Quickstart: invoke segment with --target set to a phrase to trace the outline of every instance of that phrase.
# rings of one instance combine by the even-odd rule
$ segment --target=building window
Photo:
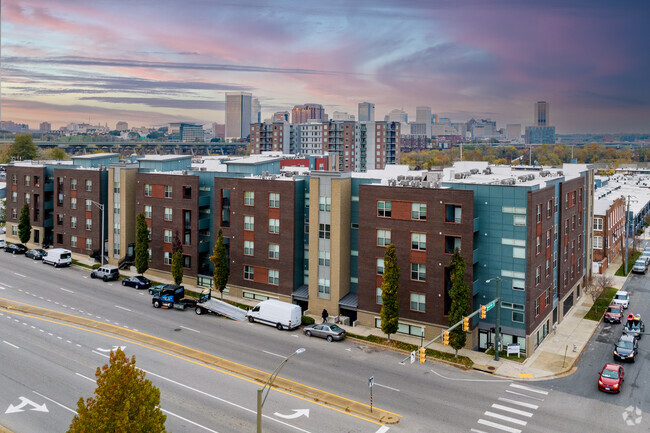
[[[541,252],[541,238],[542,237],[538,236],[536,238],[536,253],[538,256]]]
[[[279,233],[280,220],[278,219],[269,219],[269,233],[275,233],[275,234]]]
[[[86,249],[88,250],[92,250],[92,239],[90,238],[86,238],[85,242],[86,244]]]
[[[70,222],[71,228],[76,228],[77,226],[77,217],[72,216],[70,220]]]
[[[164,252],[164,264],[167,265],[171,265],[171,253],[169,252]]]
[[[550,289],[547,289],[545,293],[545,305],[548,306],[550,305]]]
[[[330,239],[330,224],[319,224],[319,238],[324,239]]]
[[[546,263],[546,271],[545,275],[548,277],[550,274],[550,261],[548,258],[545,263]]]
[[[167,243],[171,243],[172,241],[172,230],[164,230],[164,242]]]
[[[114,181],[113,184],[113,192],[116,193],[120,193],[120,182],[118,181]]]
[[[254,242],[252,241],[244,241],[244,255],[254,256]]]
[[[410,309],[413,311],[425,312],[425,303],[426,297],[424,294],[412,293],[410,295]]]
[[[553,268],[554,270],[557,266],[557,252],[554,252],[553,255]]]
[[[118,202],[114,202],[114,206],[113,210],[115,215],[119,215],[120,213],[121,204]]]
[[[383,304],[383,300],[382,295],[383,291],[382,291],[381,287],[377,287],[376,290],[376,304],[382,305]]]
[[[148,205],[145,205],[144,208],[145,218],[152,218],[152,206]]]
[[[25,175],[24,180],[25,186],[27,186],[27,187],[31,186],[31,176],[29,175]]]
[[[411,266],[411,280],[418,281],[425,281],[426,279],[426,265],[424,264],[416,264],[412,263]]]
[[[538,204],[537,207],[536,220],[538,223],[541,222],[542,209],[543,205],[542,204]]]
[[[603,249],[603,237],[601,236],[594,236],[593,247],[595,249]]]
[[[75,178],[71,179],[71,190],[77,190],[77,180],[78,179]]]
[[[191,256],[187,255],[183,255],[183,267],[186,268],[191,268]]]
[[[17,185],[17,177],[14,173],[14,175],[12,175],[12,183],[13,185]]]
[[[459,237],[449,236],[445,236],[445,253],[448,254],[454,254],[455,249],[458,248],[459,252],[461,251],[461,238]]]
[[[253,280],[254,278],[254,270],[253,266],[245,265],[244,268],[244,277],[242,277],[246,280]]]
[[[119,235],[121,231],[121,223],[119,222],[114,222],[114,234]]]
[[[535,300],[535,317],[539,316],[540,312],[539,302],[539,298]]]
[[[17,192],[12,192],[12,202],[17,202]]]
[[[519,323],[524,323],[524,313],[515,311],[513,311],[512,314],[512,322]]]
[[[270,259],[279,259],[279,244],[269,244],[268,250],[269,254],[268,255]]]
[[[245,191],[244,194],[244,205],[247,206],[254,206],[254,192],[250,191]]]
[[[539,285],[541,280],[541,267],[537,267],[536,269],[535,282],[536,285]]]
[[[92,200],[86,199],[85,202],[85,210],[87,211],[91,211],[92,209]]]
[[[379,258],[376,260],[376,264],[377,274],[379,275],[383,275],[384,271],[384,260],[383,258]]]
[[[87,192],[91,192],[93,188],[93,184],[92,180],[88,179],[85,183],[86,187],[85,189]]]
[[[31,194],[29,193],[25,193],[25,198],[24,200],[26,204],[30,204],[31,200]]]
[[[324,297],[328,297],[330,292],[330,279],[320,278],[318,280],[318,293],[319,297],[323,296]]]
[[[524,291],[525,289],[525,281],[523,280],[513,279],[512,282],[512,289],[515,290],[520,291]]]
[[[191,193],[191,186],[183,186],[183,199],[191,199],[192,194]]]
[[[426,203],[412,203],[411,218],[414,220],[426,220],[427,207]]]
[[[87,218],[85,221],[86,230],[92,230],[92,219]]]
[[[552,199],[550,200],[548,200],[547,207],[547,219],[550,219],[552,215],[552,210],[553,206],[552,203]]]
[[[268,273],[268,284],[275,285],[279,285],[279,271],[277,270],[269,270]]]
[[[572,230],[575,230],[576,228],[576,215],[573,215],[572,218]]]
[[[151,197],[152,195],[152,185],[150,184],[145,184],[144,187],[144,196],[147,197]]]
[[[513,258],[521,259],[525,259],[526,257],[526,249],[524,248],[517,247],[513,247]]]
[[[244,216],[244,230],[251,231],[255,230],[254,229],[254,216]]]
[[[11,215],[12,219],[17,219],[17,210],[16,208],[12,208]]]
[[[72,210],[77,209],[77,198],[71,198],[70,207]]]
[[[318,256],[318,262],[319,266],[330,266],[330,252],[328,251],[319,251]]]
[[[71,246],[73,247],[77,247],[77,243],[78,241],[77,236],[73,235],[71,237]]]
[[[18,230],[18,226],[16,225],[12,225],[12,236],[17,236]]]
[[[547,231],[546,240],[546,246],[547,248],[550,247],[551,243],[551,230],[549,230]]]
[[[594,230],[602,231],[603,229],[603,218],[599,217],[594,217],[593,231]]]
[[[279,208],[280,206],[280,194],[278,193],[270,193],[269,196],[269,207],[272,208]]]
[[[331,197],[321,196],[319,198],[319,211],[324,211],[328,212],[331,211]]]
[[[462,219],[462,206],[446,204],[445,207],[445,222],[457,223],[461,223]]]
[[[172,198],[172,194],[173,190],[171,185],[165,185],[164,190],[164,197],[167,198]]]
[[[389,245],[391,242],[391,230],[377,230],[377,246],[381,246],[383,247]]]
[[[411,233],[411,249],[414,250],[425,251],[426,249],[426,239],[427,235],[424,233]]]
[[[513,225],[516,226],[526,226],[526,216],[524,215],[513,215]]]
[[[377,204],[377,216],[390,218],[391,216],[391,202],[389,201],[378,201]]]
[[[165,207],[164,210],[164,220],[167,221],[172,221],[173,215],[173,210],[174,209]]]

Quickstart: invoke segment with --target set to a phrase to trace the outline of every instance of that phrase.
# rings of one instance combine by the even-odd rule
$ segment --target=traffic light
[[[485,319],[486,317],[487,309],[485,305],[481,305],[481,310],[480,317],[481,319]]]
[[[443,334],[443,344],[445,345],[449,345],[449,331],[447,330],[445,330]]]
[[[467,332],[468,330],[469,332],[469,317],[464,317],[463,320],[463,330]]]
[[[425,363],[426,356],[425,353],[425,349],[424,347],[420,347],[420,363],[423,364]]]

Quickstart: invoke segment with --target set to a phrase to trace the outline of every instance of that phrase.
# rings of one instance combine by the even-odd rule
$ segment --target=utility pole
[[[629,220],[628,222],[629,215],[630,199],[630,195],[628,195],[627,208],[625,216],[625,274],[627,277],[628,269],[628,232]]]

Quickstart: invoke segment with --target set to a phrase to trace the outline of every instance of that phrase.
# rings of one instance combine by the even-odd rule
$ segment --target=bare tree
[[[613,280],[612,276],[603,274],[598,276],[595,279],[595,284],[598,288],[600,293],[601,292],[605,290],[605,289],[613,285]]]
[[[585,280],[585,287],[584,291],[591,296],[594,303],[600,294],[601,291],[597,281],[596,277],[590,274]]]

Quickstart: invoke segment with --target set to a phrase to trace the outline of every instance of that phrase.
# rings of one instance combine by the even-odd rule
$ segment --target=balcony
[[[204,218],[199,220],[199,230],[207,230],[211,228],[211,219],[208,218]]]
[[[477,217],[473,219],[473,231],[475,232],[479,231],[479,217]]]
[[[209,207],[212,199],[211,195],[207,194],[205,195],[201,195],[199,198],[199,207]]]
[[[51,182],[46,182],[44,185],[44,192],[53,192],[54,186],[55,185]]]
[[[476,264],[479,260],[478,255],[479,257],[479,251],[478,249],[474,249],[473,252],[473,264]]]

